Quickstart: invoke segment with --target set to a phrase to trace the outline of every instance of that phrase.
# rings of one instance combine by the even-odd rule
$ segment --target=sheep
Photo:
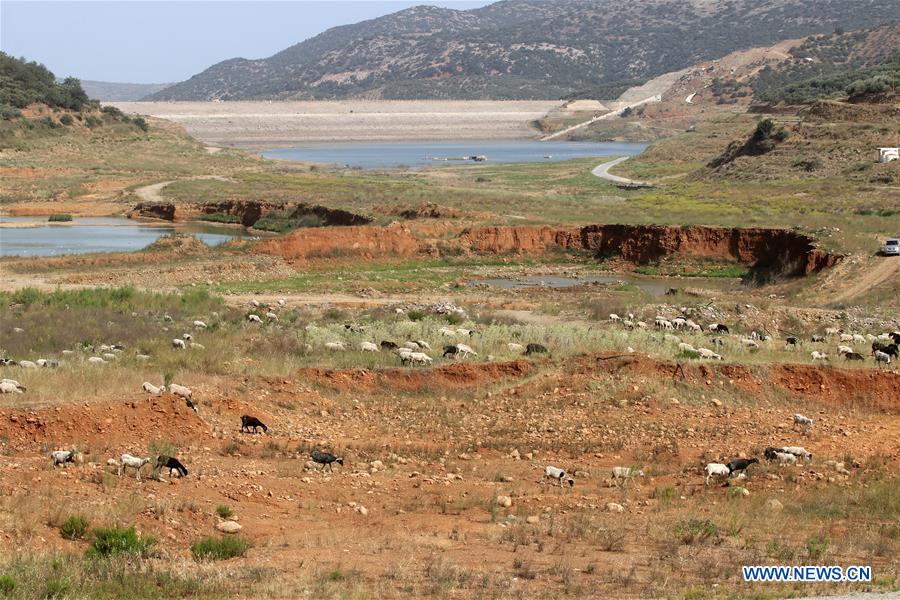
[[[885,352],[879,351],[875,351],[874,356],[876,363],[882,363],[885,365],[890,365],[891,361],[891,356]]]
[[[144,382],[142,385],[142,389],[147,392],[153,395],[157,396],[162,394],[165,390],[165,386],[158,387],[149,382]]]
[[[464,358],[469,355],[478,356],[477,352],[469,346],[465,344],[460,343],[456,345],[458,351],[462,353]]]
[[[255,323],[262,323],[262,322],[261,318],[257,315],[252,313],[247,316],[247,318],[248,322]]]
[[[815,343],[821,343],[826,341],[826,340],[825,336],[819,335],[812,335],[811,337],[811,341]]]
[[[14,366],[18,365],[18,362],[13,359],[7,358],[0,358],[0,366]]]
[[[626,319],[622,321],[622,325],[627,329],[629,330],[633,330],[635,325],[633,321],[629,319]]]
[[[378,345],[371,342],[364,341],[360,343],[360,350],[366,352],[377,352],[380,350]]]
[[[171,476],[173,470],[176,472],[182,477],[186,477],[188,475],[188,471],[182,463],[176,458],[165,455],[160,455],[157,459],[155,469],[168,468]]]
[[[184,386],[177,384],[173,383],[168,386],[168,391],[174,395],[182,398],[186,400],[192,400],[192,390]]]
[[[184,333],[182,336],[182,338],[185,342],[189,342],[193,340],[193,338],[192,334],[188,333]]]
[[[853,335],[841,333],[839,337],[841,342],[851,343],[855,341]],[[863,340],[864,344],[865,340]]]
[[[168,314],[165,314],[164,317],[164,322],[174,322],[174,321],[173,317]]]
[[[788,446],[780,449],[781,452],[793,455],[797,457],[802,458],[805,460],[812,460],[812,454],[802,447],[792,446]]]
[[[473,330],[471,330],[463,328],[457,328],[456,331],[457,334],[467,336],[474,336],[476,332]]]
[[[451,329],[443,327],[439,329],[439,333],[444,336],[449,337],[455,337],[457,334],[456,330]]]
[[[750,465],[759,462],[757,458],[743,459],[745,458],[738,458],[740,459],[735,459],[728,462],[727,465],[731,473],[733,473],[747,469]]]
[[[813,426],[813,419],[798,413],[793,415],[793,419],[794,427],[799,425],[808,430]]]
[[[646,329],[647,325],[647,323],[642,321],[638,321],[635,323],[638,328],[642,329]]]
[[[326,466],[333,472],[333,462],[343,466],[344,464],[343,458],[335,456],[336,455],[327,452],[323,452],[315,449],[310,456],[313,462],[322,465],[323,472]]]
[[[113,361],[117,359],[117,358],[116,354],[110,353],[105,353],[101,356],[105,359],[109,361]]]
[[[344,324],[344,329],[353,333],[365,333],[367,327],[354,323]]]
[[[818,361],[827,361],[829,356],[823,352],[815,351],[811,351],[811,358],[813,362]]]
[[[611,477],[617,488],[621,480],[623,486],[627,484],[629,480],[633,479],[633,477],[645,477],[644,470],[631,467],[614,466],[611,470]]]
[[[265,314],[266,318],[271,321],[278,321],[278,317],[276,313],[270,311]]]
[[[241,418],[241,431],[244,432],[245,431],[250,432],[251,427],[254,433],[256,433],[258,428],[262,428],[265,433],[269,428],[257,418],[252,416],[247,415],[243,415]]]
[[[186,349],[186,344],[185,340],[178,338],[174,338],[171,343],[173,348],[176,349]]]
[[[21,360],[23,361],[19,361],[19,366],[26,369],[34,369],[38,368],[37,364],[34,362],[26,360]]]
[[[4,380],[0,382],[0,393],[4,394],[9,393],[18,393],[20,394],[27,389],[20,385],[16,382],[11,380]]]
[[[701,347],[702,348],[697,348],[697,352],[699,353],[701,358],[711,360],[723,360],[723,357],[709,349]]]
[[[610,313],[609,316],[609,321],[612,322],[618,322],[622,320],[620,316],[614,313]]]
[[[425,354],[420,352],[409,352],[401,355],[401,360],[404,364],[408,364],[415,363],[425,365],[431,364],[433,362],[432,358]]]
[[[325,343],[325,348],[329,350],[336,351],[344,351],[345,349],[343,342],[339,341],[329,342]]]
[[[828,336],[839,335],[837,334],[841,331],[837,328],[826,328],[824,331],[825,335]]]
[[[849,360],[858,361],[864,361],[865,359],[863,355],[857,352],[848,352],[843,355],[846,360],[851,361]]]
[[[383,349],[388,350],[393,350],[398,348],[397,344],[391,341],[386,340],[382,340],[380,343],[380,347]]]
[[[705,468],[706,475],[705,484],[708,486],[712,478],[723,478],[727,479],[731,472],[731,470],[727,465],[719,463],[708,463]]]
[[[744,346],[750,349],[759,349],[759,344],[756,340],[748,338],[741,338],[740,343]]]
[[[678,344],[679,350],[683,352],[688,352],[695,353],[698,351],[692,345],[687,343],[682,342]]]
[[[430,350],[431,350],[431,348],[428,342],[423,340],[415,340],[415,342],[421,349]]]
[[[70,462],[75,463],[75,450],[58,450],[50,453],[50,456],[53,461],[53,466],[57,466],[66,463]]]
[[[130,467],[136,469],[136,477],[137,481],[140,481],[140,472],[142,467],[150,462],[150,458],[139,458],[126,453],[121,455],[121,463],[119,467],[119,476],[121,476],[125,473],[125,469]]]
[[[519,352],[524,351],[524,347],[520,344],[511,342],[507,344],[508,349],[513,352]]]
[[[868,340],[863,336],[859,334],[853,334],[852,337],[852,341],[855,343],[865,344]]]
[[[138,354],[134,357],[138,360],[143,361],[148,361],[152,358],[149,355],[145,354]]]
[[[411,341],[404,342],[402,346],[413,351],[415,351],[421,349],[418,343],[410,340]]]
[[[843,355],[845,354],[854,352],[853,348],[845,345],[839,345],[837,348],[838,355]]]
[[[776,451],[774,454],[774,459],[783,464],[796,464],[797,458],[795,455],[788,453]]]
[[[685,318],[681,317],[677,317],[671,321],[672,324],[675,329],[681,329],[685,326],[687,322]]]
[[[196,320],[194,321],[193,322],[193,326],[198,329],[206,329],[208,325],[204,322],[200,320]]]
[[[690,330],[696,332],[702,332],[702,328],[699,324],[689,319],[686,322],[686,327]]]
[[[204,345],[197,342],[191,342],[190,344],[190,348],[203,350],[207,348]]]
[[[42,359],[37,359],[36,363],[39,367],[46,368],[56,368],[60,365],[59,361],[54,360]]]
[[[544,345],[537,343],[528,343],[524,353],[527,357],[533,354],[544,353],[548,353],[548,349]]]
[[[103,358],[95,356],[92,356],[87,359],[88,364],[105,364],[106,362]]]
[[[574,479],[570,476],[562,469],[552,466],[547,466],[545,469],[545,477],[552,480],[557,481],[561,488],[566,482],[570,487],[574,487]]]
[[[666,333],[668,334],[664,334],[663,339],[668,342],[675,343],[679,343],[681,342],[681,338],[676,335],[670,334]]]

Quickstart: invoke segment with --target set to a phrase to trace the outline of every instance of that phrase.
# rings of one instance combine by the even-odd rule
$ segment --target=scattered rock
[[[512,499],[510,496],[502,495],[498,495],[496,499],[496,503],[501,507],[508,508],[512,506]]]
[[[540,516],[538,515],[531,515],[526,518],[526,523],[531,524],[538,524],[540,521]]]
[[[611,502],[606,504],[606,509],[608,512],[623,513],[625,509],[621,504]]]
[[[216,524],[216,529],[221,532],[231,534],[235,534],[241,531],[242,527],[239,523],[231,520],[227,521],[222,521]]]

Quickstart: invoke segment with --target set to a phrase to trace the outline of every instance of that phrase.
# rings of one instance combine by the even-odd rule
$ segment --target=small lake
[[[669,288],[693,287],[698,286],[717,289],[737,288],[741,286],[740,280],[721,278],[641,278],[624,275],[567,277],[550,275],[537,275],[512,278],[493,278],[477,279],[468,281],[468,285],[482,285],[507,289],[521,289],[541,287],[561,289],[584,285],[632,285],[650,295],[657,296],[663,296]]]
[[[261,155],[267,158],[315,163],[331,164],[353,168],[373,169],[384,168],[418,168],[451,164],[480,164],[525,163],[560,161],[577,158],[632,155],[637,155],[645,149],[648,144],[607,142],[580,142],[521,140],[500,141],[488,140],[484,141],[443,141],[404,143],[400,142],[321,144],[313,144],[261,151]],[[464,157],[481,156],[487,157],[484,162],[477,162]]]
[[[47,217],[14,217],[0,216],[0,226],[0,256],[53,256],[75,254],[136,251],[145,248],[162,236],[175,232],[192,234],[211,247],[233,239],[250,237],[244,230],[192,224],[183,225],[151,224],[120,217],[94,217],[76,218],[70,223],[46,223]]]

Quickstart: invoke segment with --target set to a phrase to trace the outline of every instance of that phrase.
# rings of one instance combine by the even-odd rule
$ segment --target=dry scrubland
[[[560,104],[554,101],[370,101],[360,100],[324,102],[121,102],[113,104],[125,112],[145,114],[175,122],[185,127],[189,134],[207,143],[259,147],[288,146],[303,142],[391,141],[467,139],[518,139],[534,137],[536,132],[527,125]]]
[[[12,597],[603,597],[764,598],[900,589],[897,366],[840,359],[835,336],[816,344],[809,339],[830,326],[866,336],[899,329],[897,260],[873,255],[878,237],[898,231],[897,165],[875,165],[867,153],[874,143],[898,133],[896,121],[838,112],[808,115],[771,154],[738,159],[717,173],[704,166],[734,140],[746,140],[757,123],[752,115],[720,115],[618,167],[618,174],[659,183],[651,190],[622,190],[589,174],[594,162],[462,166],[411,173],[346,171],[262,161],[231,149],[212,154],[174,125],[154,118],[147,134],[116,127],[53,129],[2,127],[3,210],[16,214],[124,214],[134,207],[137,187],[176,179],[159,193],[189,213],[203,203],[258,200],[312,203],[372,217],[373,226],[326,230],[336,244],[299,254],[315,235],[302,229],[287,239],[214,248],[179,238],[133,254],[1,260],[0,355],[18,360],[58,359],[57,369],[0,368],[0,376],[18,380],[28,390],[0,398],[0,594]],[[680,254],[641,265],[554,247],[475,252],[450,243],[471,226],[545,224],[565,226],[616,222],[801,228],[847,258],[819,276],[745,288],[736,278],[753,265]],[[872,564],[872,584],[746,585],[740,579],[740,564]],[[702,362],[651,327],[654,317],[685,312],[701,324],[726,323],[722,361]],[[732,486],[703,486],[702,466],[709,461],[760,454],[767,445],[802,445],[814,459],[791,467],[762,462]],[[623,273],[621,283],[510,290],[467,285],[472,278]],[[105,461],[124,452],[142,456],[176,454],[191,471],[187,478],[118,477]],[[390,352],[362,352],[360,342],[427,340],[434,365],[407,368]],[[402,257],[359,249],[398,230],[426,248]],[[191,387],[198,414],[172,395],[149,397],[140,384],[171,381]],[[332,474],[305,465],[312,448],[332,450],[346,459]],[[607,484],[609,469],[615,465],[643,467],[647,475],[623,489]],[[550,463],[576,475],[571,490],[538,483],[542,468]],[[669,275],[674,296],[652,296],[636,285],[652,275]],[[457,361],[439,357],[449,340],[471,344],[479,356]],[[59,448],[76,448],[80,461],[53,469],[46,453]],[[253,414],[270,426],[266,434],[240,433],[239,416]],[[124,346],[103,364],[87,363],[102,343]],[[527,357],[507,344],[546,344],[550,354]],[[749,351],[738,340],[756,330],[774,338]],[[631,331],[608,320],[611,312],[651,324]],[[465,316],[435,314],[433,304],[449,300],[465,309]],[[674,332],[690,345],[713,347],[711,335]],[[186,332],[203,346],[176,351],[170,341]],[[791,428],[796,411],[816,419],[811,432]],[[474,336],[444,337],[440,327],[475,329]],[[223,518],[239,522],[240,534],[218,533]],[[814,348],[832,356],[828,364],[811,364]],[[327,351],[325,343],[341,340],[348,351]],[[784,344],[791,333],[803,340],[796,350]],[[869,341],[850,344],[866,355]],[[252,311],[267,323],[247,322]]]

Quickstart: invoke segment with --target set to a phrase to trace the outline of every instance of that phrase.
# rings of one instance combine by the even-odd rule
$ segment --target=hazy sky
[[[59,77],[72,76],[90,80],[143,83],[179,82],[222,60],[235,57],[263,58],[334,26],[358,22],[421,4],[467,9],[487,5],[489,1],[446,0],[396,1],[372,0],[342,1],[151,1],[69,1],[61,2],[0,0],[0,48],[7,53],[43,63]]]

